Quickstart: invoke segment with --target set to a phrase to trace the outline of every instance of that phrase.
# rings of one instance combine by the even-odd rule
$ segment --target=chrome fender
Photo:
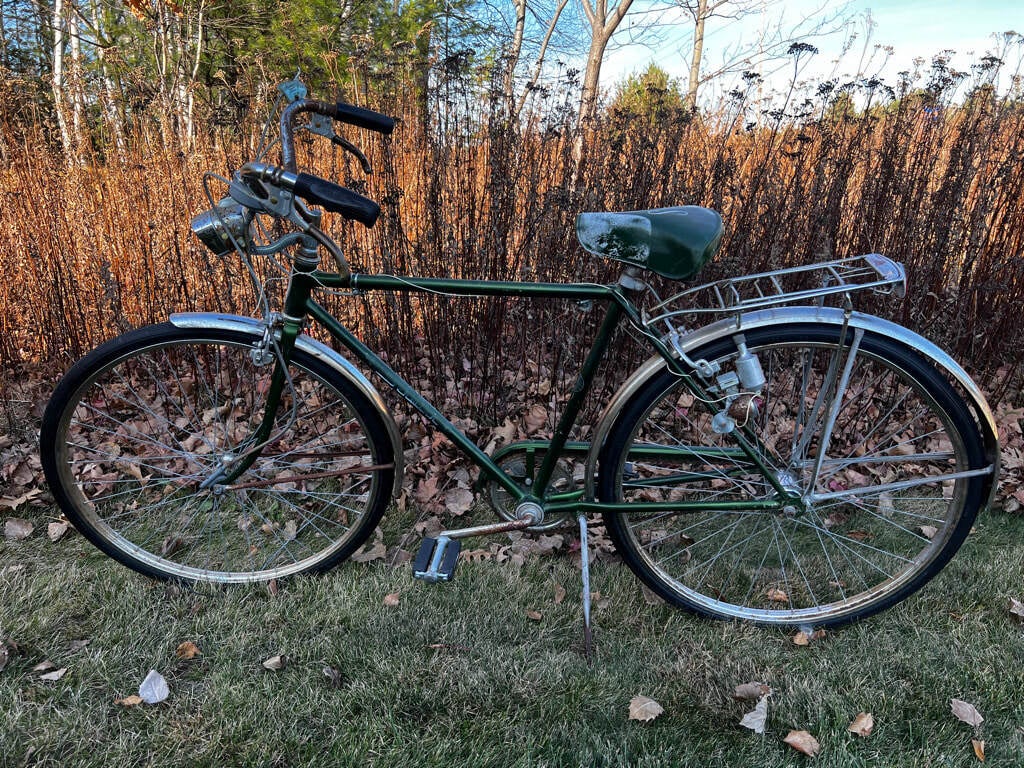
[[[404,458],[401,436],[393,415],[378,391],[363,373],[344,357],[326,345],[302,333],[296,340],[297,347],[325,364],[348,381],[375,406],[380,413],[391,441],[395,464],[395,472],[392,496],[401,492],[404,467]],[[254,318],[218,313],[177,313],[170,316],[169,321],[178,328],[209,329],[222,329],[238,332],[252,336],[255,341],[262,339],[264,326],[261,321]]]
[[[952,380],[961,387],[982,434],[987,459],[993,465],[993,473],[987,477],[986,506],[990,506],[996,490],[1000,459],[997,428],[992,412],[982,392],[962,367],[944,350],[918,334],[893,322],[871,315],[853,312],[850,317],[849,325],[886,336],[915,349]],[[700,347],[719,338],[759,328],[792,323],[812,323],[842,326],[845,316],[841,308],[797,306],[766,309],[724,319],[695,330],[680,338],[680,348],[687,354]],[[666,361],[658,354],[646,361],[622,384],[603,411],[595,429],[588,458],[585,478],[587,498],[594,498],[598,459],[610,431],[625,405],[644,384],[666,366]]]

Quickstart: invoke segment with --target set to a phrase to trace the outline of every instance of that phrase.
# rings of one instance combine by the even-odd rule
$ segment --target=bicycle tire
[[[396,459],[378,408],[337,371],[298,348],[294,351],[290,371],[294,388],[283,395],[271,437],[254,464],[229,486],[200,487],[226,457],[252,449],[254,434],[263,417],[263,393],[275,365],[257,361],[252,352],[260,337],[229,329],[189,329],[166,323],[135,330],[105,343],[77,362],[59,383],[45,410],[41,430],[41,456],[46,479],[58,505],[77,530],[107,555],[145,575],[161,579],[221,583],[252,582],[327,571],[354,553],[375,529],[387,505],[394,478]]]
[[[679,512],[644,515],[605,513],[609,535],[625,562],[645,584],[668,602],[709,618],[744,620],[766,625],[809,627],[836,626],[869,616],[906,598],[935,576],[961,546],[983,501],[984,477],[974,475],[935,483],[926,478],[985,468],[982,437],[966,403],[944,376],[914,349],[879,334],[864,332],[815,487],[810,488],[829,392],[846,362],[835,363],[831,380],[828,367],[837,353],[839,326],[795,323],[745,331],[746,346],[759,357],[767,380],[748,423],[780,483],[799,490],[806,503],[780,512],[749,510]],[[603,501],[675,501],[771,499],[778,492],[710,424],[717,406],[703,407],[667,367],[652,376],[623,407],[601,452],[599,490]],[[733,337],[721,337],[690,353],[692,359],[718,360],[726,371],[738,351]],[[822,389],[826,396],[816,408],[816,397]]]

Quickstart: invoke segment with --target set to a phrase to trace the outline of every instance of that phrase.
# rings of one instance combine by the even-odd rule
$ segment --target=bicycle
[[[376,388],[352,361],[303,332],[312,320],[428,420],[477,467],[500,520],[425,538],[412,566],[416,578],[444,582],[454,575],[461,541],[468,536],[538,530],[575,516],[581,537],[584,619],[589,632],[588,518],[600,514],[620,557],[653,592],[669,603],[708,617],[784,626],[835,626],[871,615],[916,592],[950,560],[995,492],[999,441],[990,409],[977,386],[949,355],[911,330],[853,309],[853,299],[867,293],[903,297],[907,279],[902,265],[878,253],[711,282],[662,299],[644,276],[650,272],[673,281],[692,277],[716,253],[723,220],[712,210],[694,206],[579,215],[576,234],[586,252],[624,264],[616,283],[574,284],[427,278],[351,271],[339,246],[320,227],[322,208],[371,227],[381,211],[376,203],[338,184],[296,170],[294,135],[299,114],[309,116],[304,128],[329,138],[371,169],[360,149],[335,133],[335,122],[390,135],[395,121],[367,109],[309,99],[299,78],[282,85],[281,168],[262,161],[267,148],[227,180],[228,194],[191,224],[202,243],[219,255],[269,256],[288,276],[282,309],[255,318],[209,313],[179,314],[106,342],[76,363],[57,386],[42,421],[41,448],[46,479],[65,516],[99,550],[147,576],[194,582],[251,582],[330,570],[366,543],[403,481],[403,445],[394,417]],[[513,442],[488,455],[316,300],[317,292],[440,292],[448,295],[541,297],[604,304],[604,317],[550,439]],[[568,439],[616,327],[627,322],[652,353],[612,396],[586,443]],[[567,458],[586,464],[582,488],[564,468]],[[283,235],[258,226],[261,215],[292,228]],[[321,270],[322,251],[335,260],[335,270]]]

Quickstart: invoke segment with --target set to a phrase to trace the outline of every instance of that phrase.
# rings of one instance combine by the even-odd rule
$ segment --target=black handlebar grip
[[[391,134],[396,124],[394,119],[379,113],[342,102],[337,102],[335,110],[335,119],[355,126],[364,128],[387,135]]]
[[[304,199],[329,211],[339,213],[346,218],[360,222],[369,228],[373,226],[381,212],[380,206],[371,200],[349,189],[311,174],[299,173],[294,186],[294,192]]]

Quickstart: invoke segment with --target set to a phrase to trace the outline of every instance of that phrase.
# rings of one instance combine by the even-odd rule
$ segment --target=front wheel
[[[290,372],[292,384],[284,393],[269,441],[247,472],[226,484],[215,482],[218,471],[254,447],[256,430],[263,420],[265,395],[274,367],[252,352],[260,337],[225,329],[182,329],[167,323],[134,331],[106,343],[78,362],[58,385],[45,411],[41,432],[41,457],[47,481],[60,507],[77,529],[98,548],[127,566],[153,577],[215,583],[262,581],[300,573],[325,571],[352,554],[374,530],[386,507],[395,472],[395,459],[380,412],[343,375],[299,349],[294,352]]]
[[[624,406],[599,457],[601,500],[664,504],[650,513],[606,513],[608,531],[623,559],[648,586],[668,602],[710,617],[784,626],[832,626],[863,618],[898,602],[920,588],[944,566],[962,544],[983,501],[984,478],[970,472],[986,467],[981,436],[968,407],[947,380],[916,351],[878,334],[850,330],[841,347],[838,326],[795,324],[745,331],[746,346],[758,356],[767,381],[757,397],[741,399],[726,413],[726,402],[704,403],[667,368],[651,377]],[[722,337],[689,354],[719,363],[723,372],[735,370],[737,337]],[[745,434],[767,472],[738,447],[735,434]],[[665,509],[664,503],[690,503],[686,510]],[[736,425],[732,433],[720,434],[730,418]],[[831,435],[826,445],[820,443],[831,422]]]

